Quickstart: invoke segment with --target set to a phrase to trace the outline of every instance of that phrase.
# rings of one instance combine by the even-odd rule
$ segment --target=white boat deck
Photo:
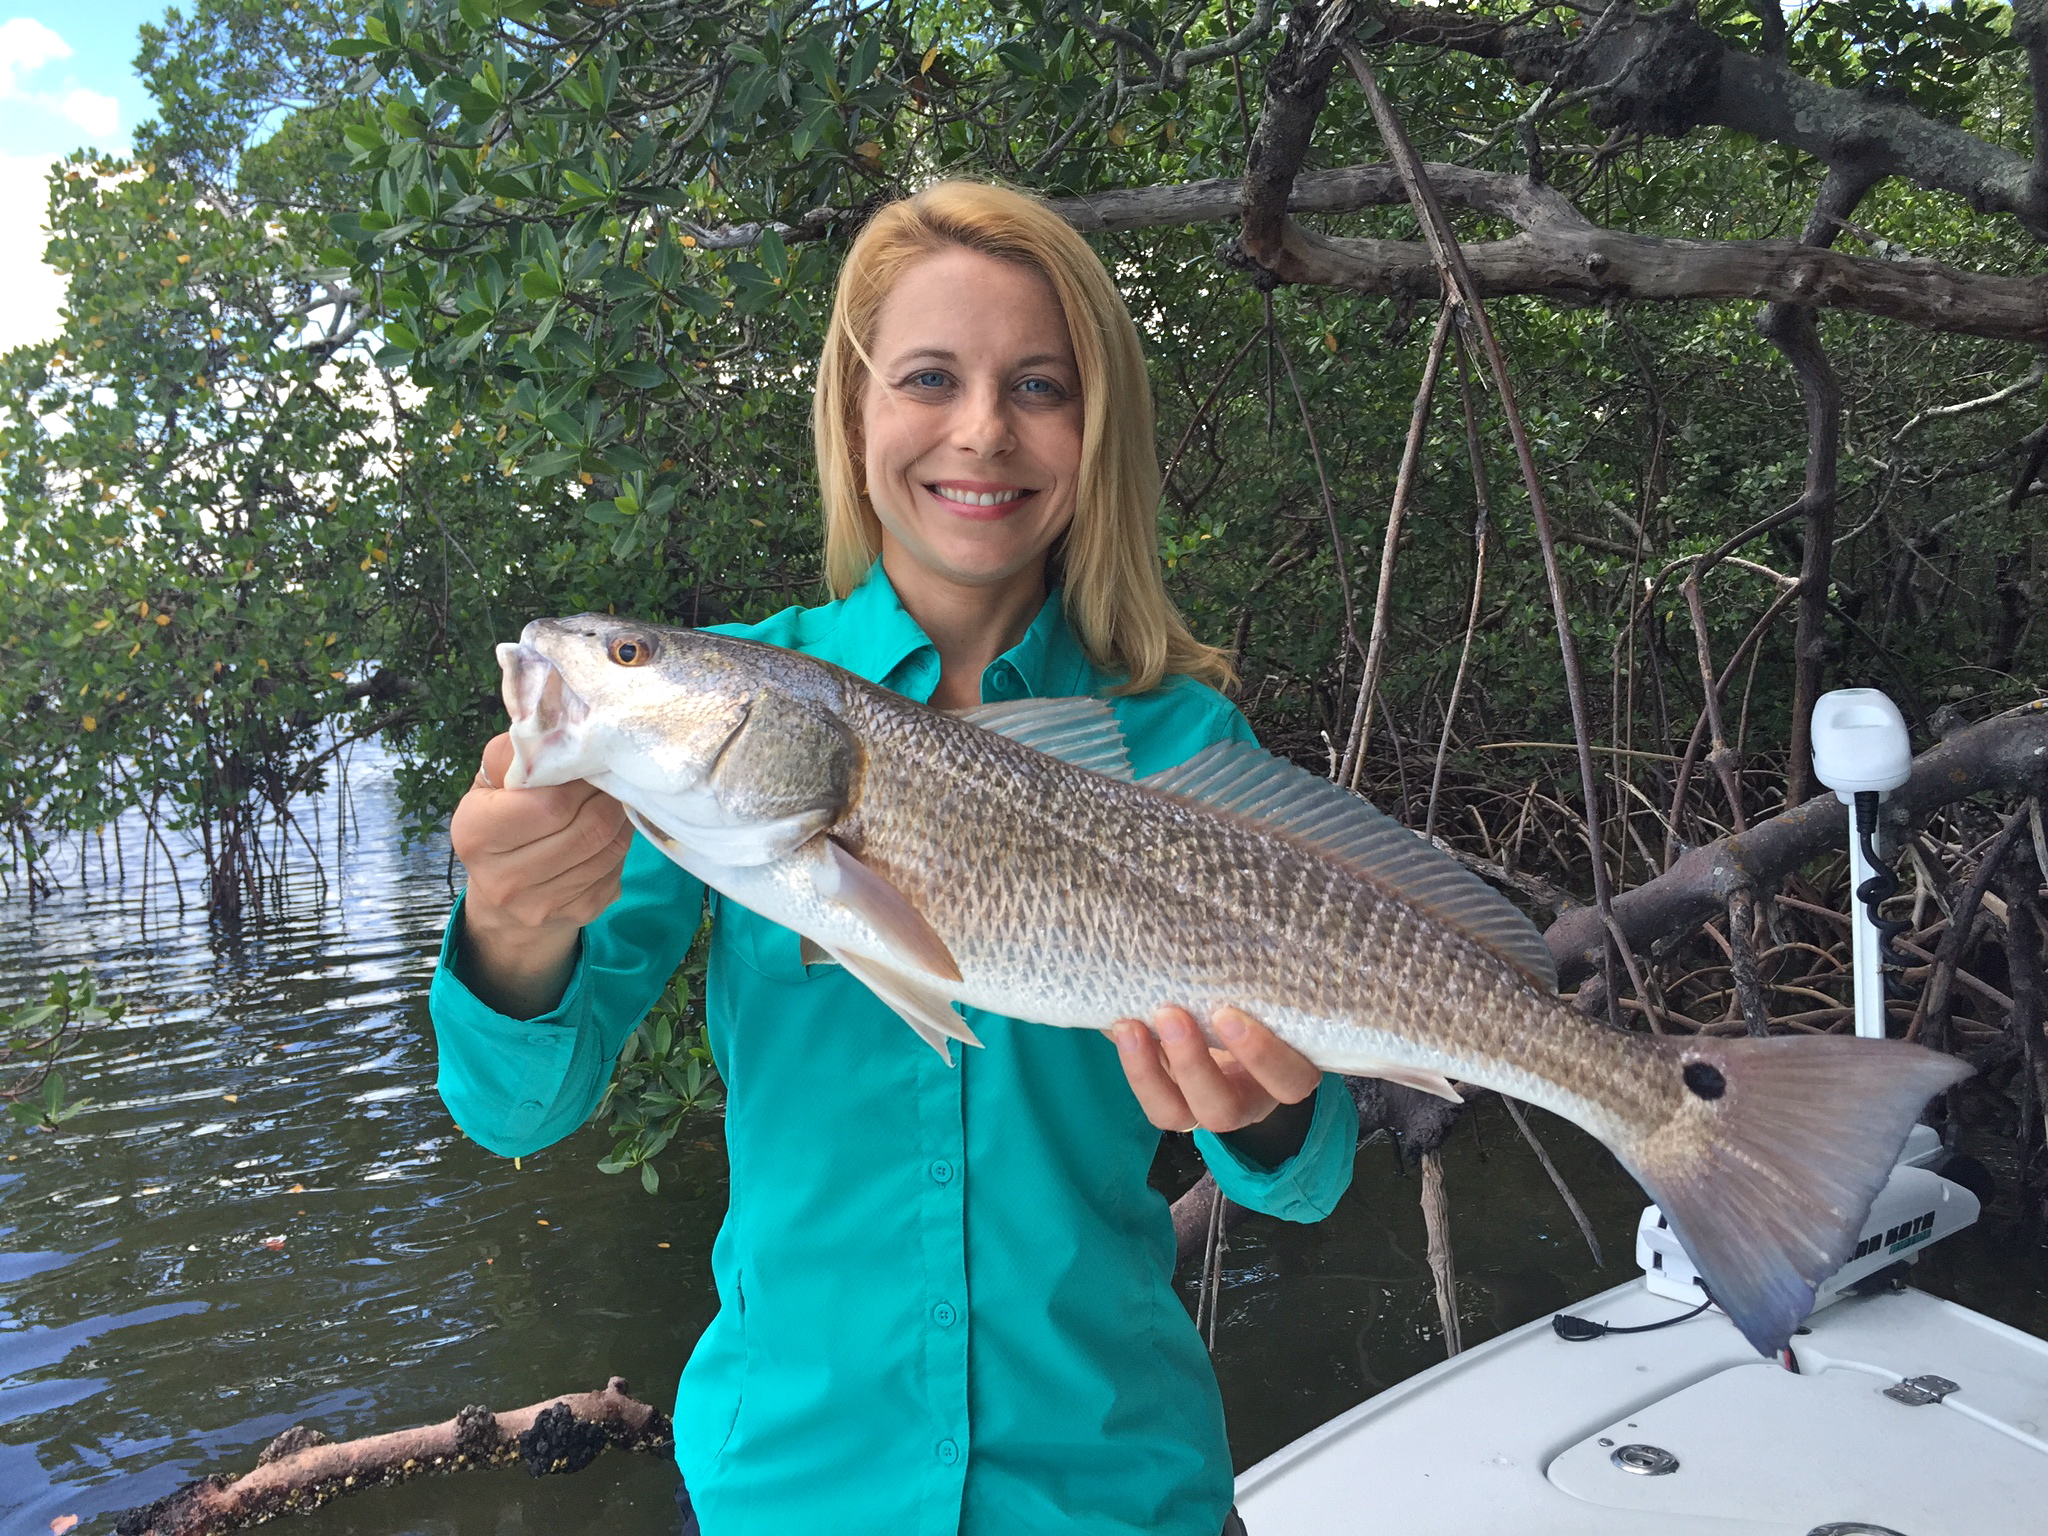
[[[1548,1316],[1468,1351],[1363,1403],[1251,1468],[1237,1480],[1237,1502],[1252,1536],[1887,1536],[2042,1536],[2048,1532],[2048,1344],[1966,1309],[1910,1289],[1843,1299],[1815,1314],[1794,1344],[1800,1375],[1760,1358],[1718,1310],[1655,1332],[1568,1343],[1555,1335]],[[1640,1277],[1567,1310],[1595,1321],[1631,1326],[1684,1314],[1685,1305],[1649,1293]],[[1943,1399],[1913,1407],[1884,1395],[1900,1378],[1942,1376],[1957,1388]],[[1677,1461],[1668,1473],[1628,1471],[1614,1460],[1623,1447],[1654,1447]],[[1641,1450],[1628,1460],[1661,1465],[1661,1458]]]

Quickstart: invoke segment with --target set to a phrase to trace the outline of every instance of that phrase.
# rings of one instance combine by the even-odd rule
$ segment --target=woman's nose
[[[956,445],[981,457],[994,457],[1009,451],[1015,444],[1015,436],[1006,401],[999,385],[986,384],[977,386],[965,392],[955,424]]]

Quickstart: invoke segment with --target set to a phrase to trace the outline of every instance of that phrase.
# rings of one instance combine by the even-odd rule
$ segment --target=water
[[[0,901],[0,1000],[18,1000],[50,969],[90,964],[131,1006],[121,1025],[90,1040],[68,1067],[74,1091],[94,1101],[57,1135],[0,1130],[0,1533],[29,1536],[74,1513],[82,1536],[112,1527],[105,1514],[148,1501],[203,1473],[245,1471],[270,1437],[300,1421],[340,1438],[444,1419],[468,1401],[512,1408],[625,1375],[637,1396],[664,1406],[713,1305],[707,1253],[725,1202],[726,1168],[713,1120],[665,1161],[660,1195],[594,1169],[609,1140],[593,1127],[516,1168],[460,1137],[438,1103],[424,993],[452,890],[445,843],[402,851],[376,760],[352,771],[356,835],[336,858],[333,800],[322,807],[328,886],[324,896],[304,861],[285,910],[232,954],[210,948],[194,879],[182,919],[165,889],[143,923],[132,892],[98,878],[32,911],[20,895]],[[1333,1218],[1313,1228],[1254,1221],[1233,1238],[1216,1358],[1239,1468],[1442,1356],[1414,1178],[1379,1144],[1360,1149],[1355,1187]],[[1493,1105],[1469,1117],[1445,1151],[1468,1345],[1627,1277],[1640,1195],[1600,1147],[1555,1118],[1530,1117],[1594,1220],[1609,1266],[1596,1270],[1573,1223],[1506,1115]],[[671,1536],[673,1471],[663,1458],[608,1454],[580,1475],[534,1480],[518,1469],[428,1479],[343,1500],[296,1522],[306,1536],[494,1536],[602,1529],[624,1536]],[[1995,1218],[1928,1255],[1921,1282],[2036,1333],[2048,1333],[2048,1254]]]

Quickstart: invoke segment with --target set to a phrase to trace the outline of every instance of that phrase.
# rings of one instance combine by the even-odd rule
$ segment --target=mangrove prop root
[[[1746,830],[1688,850],[1663,873],[1613,898],[1613,919],[1628,941],[1639,948],[1724,914],[1729,897],[1740,886],[1772,890],[1788,875],[1825,851],[1846,846],[1848,823],[1845,809],[1830,797],[1806,801]],[[1914,759],[1911,776],[1884,804],[1880,820],[1894,831],[1915,824],[1937,810],[1979,793],[2034,794],[2048,781],[2048,699],[2040,699],[1954,733]],[[1561,986],[1568,988],[1600,969],[1607,933],[1599,912],[1587,906],[1562,912],[1544,935],[1558,967]]]
[[[116,1536],[215,1536],[321,1506],[334,1498],[432,1473],[523,1462],[533,1476],[581,1470],[608,1446],[635,1451],[662,1451],[673,1445],[671,1424],[664,1412],[630,1397],[625,1379],[613,1376],[602,1391],[569,1394],[501,1414],[472,1404],[442,1423],[336,1443],[302,1424],[282,1432],[259,1456],[255,1469],[239,1477],[212,1476],[188,1483],[165,1498],[117,1516]]]
[[[1457,1123],[1463,1107],[1436,1096],[1380,1079],[1349,1077],[1345,1080],[1358,1109],[1360,1142],[1384,1131],[1390,1135],[1406,1163],[1412,1163],[1439,1149]],[[1212,1209],[1219,1195],[1213,1175],[1205,1172],[1197,1183],[1172,1202],[1171,1213],[1176,1240],[1176,1270],[1182,1269],[1203,1255],[1211,1239]],[[1225,1236],[1253,1213],[1250,1208],[1225,1201],[1219,1236]]]

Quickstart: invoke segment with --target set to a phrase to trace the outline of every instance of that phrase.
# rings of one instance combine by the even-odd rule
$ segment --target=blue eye
[[[943,387],[947,382],[947,377],[943,372],[936,370],[924,370],[912,376],[911,383],[917,387],[934,389]]]

